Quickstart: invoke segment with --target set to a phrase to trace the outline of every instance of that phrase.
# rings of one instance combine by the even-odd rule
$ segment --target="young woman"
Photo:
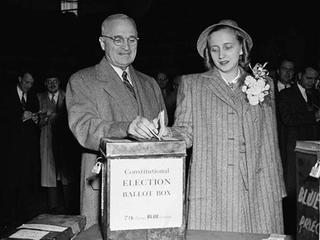
[[[209,71],[203,73],[186,75],[182,77],[177,98],[177,106],[175,114],[175,122],[172,128],[163,127],[160,131],[160,135],[180,136],[184,139],[189,147],[193,149],[191,164],[188,224],[189,229],[241,232],[268,233],[283,233],[282,199],[286,194],[284,186],[282,169],[277,140],[273,84],[261,65],[258,69],[261,75],[246,71],[249,64],[249,54],[253,44],[251,37],[232,20],[223,20],[218,23],[211,25],[202,32],[197,43],[197,50],[204,59]],[[250,81],[253,81],[254,87],[250,89]],[[249,94],[259,85],[254,94]]]

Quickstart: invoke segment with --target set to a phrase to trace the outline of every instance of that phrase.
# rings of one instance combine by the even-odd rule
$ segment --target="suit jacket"
[[[0,204],[2,209],[0,209],[3,218],[10,219],[12,222],[16,220],[10,218],[17,218],[25,213],[23,212],[31,202],[38,193],[40,186],[40,171],[39,148],[39,130],[37,124],[30,119],[23,122],[22,117],[24,111],[17,92],[17,86],[15,85],[5,90],[1,96],[1,132],[5,138],[2,145],[4,157],[1,162],[2,175],[4,180],[0,195],[5,196],[4,202]],[[35,113],[39,111],[39,105],[35,93],[30,90],[27,94],[27,98],[25,110]],[[31,218],[30,214],[25,216]]]
[[[20,166],[17,170],[21,169],[21,176],[23,179],[23,176],[34,173],[35,170],[39,168],[39,136],[39,129],[36,123],[35,123],[30,119],[24,122],[22,121],[22,117],[24,110],[20,101],[19,96],[17,92],[16,85],[4,93],[5,97],[2,102],[3,106],[3,112],[5,113],[3,119],[5,129],[8,133],[7,137],[10,139],[5,143],[9,145],[7,151],[10,149],[13,158],[9,164],[12,164],[14,166]],[[39,104],[35,93],[31,89],[27,94],[27,98],[25,110],[35,113],[39,112]],[[28,181],[28,179],[24,180],[20,179],[24,182]],[[29,174],[27,170],[30,170]],[[31,178],[33,178],[31,174]]]
[[[69,126],[74,135],[81,145],[85,148],[82,157],[81,188],[81,200],[80,205],[82,214],[86,215],[87,219],[87,223],[86,228],[98,222],[99,212],[99,192],[92,189],[98,189],[98,181],[87,181],[88,178],[92,176],[91,170],[94,165],[101,137],[112,137],[123,138],[127,137],[127,130],[130,123],[139,115],[143,116],[150,120],[154,119],[161,110],[166,110],[159,86],[154,79],[136,70],[131,65],[129,68],[131,78],[136,95],[137,101],[129,94],[127,89],[117,74],[104,57],[97,65],[79,71],[72,75],[67,85],[66,94],[66,100],[69,119]]]
[[[278,101],[279,113],[282,128],[281,151],[283,152],[285,177],[287,190],[290,195],[294,195],[296,189],[295,174],[295,152],[294,152],[297,140],[320,140],[320,124],[315,119],[314,111],[310,111],[297,85],[296,84],[289,88],[285,89],[280,92]],[[312,92],[312,100],[316,105],[320,106],[320,96],[314,89]]]
[[[264,104],[253,106],[247,102],[241,88],[246,73],[242,70],[242,75],[233,91],[220,76],[216,69],[208,72],[183,76],[178,92],[174,126],[173,133],[184,137],[188,147],[193,147],[191,165],[188,228],[192,229],[224,231],[268,233],[283,233],[282,204],[281,200],[285,193],[282,173],[282,169],[277,140],[273,85],[269,79],[272,89],[270,98],[265,100]]]

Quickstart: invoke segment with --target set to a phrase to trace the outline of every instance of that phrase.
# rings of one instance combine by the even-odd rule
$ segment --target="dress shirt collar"
[[[114,66],[111,64],[110,64],[114,70],[115,70],[117,74],[120,78],[122,80],[123,80],[122,77],[123,70],[121,68]],[[132,82],[129,71],[128,67],[124,70],[127,72],[127,76],[130,83],[132,84]]]
[[[284,89],[289,87],[292,85],[289,83],[285,84],[280,81],[277,81],[277,85],[278,89],[279,92]]]
[[[53,98],[55,102],[56,103],[57,103],[59,94],[59,91],[58,91],[54,93],[50,93],[50,91],[48,94],[50,101],[53,95]]]
[[[238,80],[240,76],[240,69],[238,68],[236,77],[231,81],[227,81],[222,75],[219,71],[221,77],[226,83],[229,87],[230,86],[236,83],[237,83]]]
[[[20,102],[23,95],[24,94],[25,100],[26,102],[27,100],[27,96],[26,92],[25,95],[23,91],[22,91],[18,85],[17,86],[17,92],[20,100]]]
[[[305,88],[303,88],[298,82],[297,85],[302,95],[306,102],[307,102],[307,97]]]

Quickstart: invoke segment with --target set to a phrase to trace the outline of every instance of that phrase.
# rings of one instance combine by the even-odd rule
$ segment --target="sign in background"
[[[110,160],[110,231],[139,229],[168,228],[181,227],[183,220],[183,158],[169,157],[164,158],[148,158],[126,159],[114,159]]]
[[[319,179],[309,176],[311,169],[317,161],[317,155],[315,154],[300,152],[296,152],[297,174],[297,240],[319,240],[319,203],[320,199],[319,190]]]

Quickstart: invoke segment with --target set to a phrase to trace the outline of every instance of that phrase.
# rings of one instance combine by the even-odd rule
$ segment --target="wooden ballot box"
[[[146,240],[157,239],[180,240],[185,239],[186,218],[187,214],[186,199],[186,173],[185,169],[186,149],[185,141],[175,140],[145,140],[141,141],[124,139],[111,139],[105,138],[101,140],[100,150],[103,157],[101,191],[101,224],[102,235],[104,240]]]
[[[296,168],[297,190],[297,240],[310,240],[319,239],[319,232],[320,228],[319,223],[319,214],[320,208],[319,204],[320,200],[319,189],[319,177],[310,176],[310,172],[317,162],[320,162],[320,141],[297,141],[296,148]]]

